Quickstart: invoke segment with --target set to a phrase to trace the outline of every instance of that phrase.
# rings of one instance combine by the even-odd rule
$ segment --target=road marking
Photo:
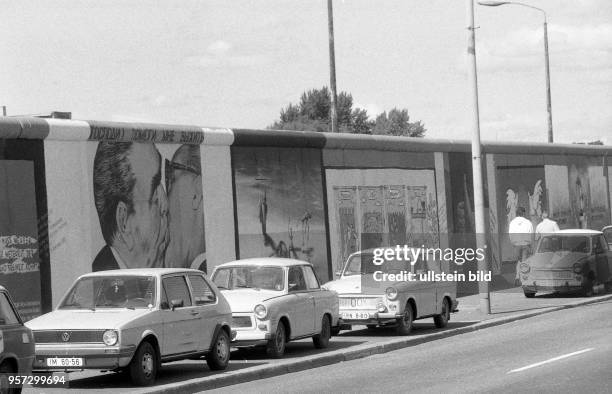
[[[582,350],[571,353],[556,357],[540,362],[529,365],[516,369],[507,372],[507,374],[516,373],[514,372],[519,372],[545,364],[549,363],[563,359],[580,354],[593,350],[593,348],[588,348]]]

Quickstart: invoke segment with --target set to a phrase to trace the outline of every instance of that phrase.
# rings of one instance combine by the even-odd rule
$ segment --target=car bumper
[[[526,291],[534,292],[541,291],[574,291],[582,289],[583,284],[579,281],[566,279],[531,279],[527,280],[522,280],[522,288]]]
[[[339,326],[348,325],[371,324],[382,324],[394,322],[398,319],[402,317],[402,315],[395,312],[386,312],[364,311],[344,311],[347,313],[343,314],[341,310],[341,316],[339,320]],[[349,317],[347,316],[351,313],[358,313],[367,314],[370,316],[367,318],[363,317],[359,318]]]
[[[59,370],[66,371],[71,370],[94,369],[106,369],[110,370],[127,366],[130,362],[136,350],[136,345],[122,346],[107,346],[102,344],[98,345],[94,344],[79,346],[73,346],[42,344],[36,344],[36,353],[33,364],[32,369],[36,371],[47,370]],[[82,366],[50,366],[46,363],[48,358],[82,358]]]
[[[257,329],[250,330],[236,330],[236,339],[232,342],[232,346],[239,347],[243,347],[261,345],[265,344],[272,338],[272,334],[270,332]]]

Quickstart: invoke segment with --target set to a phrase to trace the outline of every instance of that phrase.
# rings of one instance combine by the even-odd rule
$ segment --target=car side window
[[[20,323],[16,313],[13,308],[8,299],[7,295],[4,293],[0,293],[0,325],[11,325]]]
[[[178,276],[173,276],[164,278],[162,282],[168,300],[170,304],[174,303],[176,307],[184,307],[191,306],[192,303],[188,287],[184,275],[180,275]]]
[[[313,290],[321,288],[320,287],[319,282],[311,266],[303,266],[304,273],[307,287],[309,290]]]
[[[289,290],[291,292],[304,291],[307,289],[305,279],[301,267],[297,266],[293,266],[289,268],[288,278]]]
[[[202,305],[215,302],[216,298],[215,294],[212,289],[201,275],[188,275],[191,285],[193,293],[193,298],[195,305]]]

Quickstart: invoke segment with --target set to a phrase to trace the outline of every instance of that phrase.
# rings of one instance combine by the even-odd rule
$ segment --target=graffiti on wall
[[[206,269],[200,150],[199,145],[164,145],[165,156],[154,143],[102,141],[97,144],[93,165],[93,201],[100,226],[94,234],[101,234],[104,244],[91,262],[91,270],[96,271],[121,268],[178,267]]]
[[[326,241],[320,151],[315,149],[299,149],[275,148],[233,147],[232,152],[232,161],[234,170],[239,242],[238,246],[240,258],[256,257],[288,257],[308,261],[313,264],[319,278],[325,281],[329,279],[329,267],[327,261],[327,245]]]
[[[329,210],[331,248],[335,271],[339,270],[348,256],[355,251],[384,246],[402,245],[419,246],[439,246],[438,214],[434,170],[382,169],[326,169],[326,175]],[[407,184],[397,184],[398,180],[403,180]]]

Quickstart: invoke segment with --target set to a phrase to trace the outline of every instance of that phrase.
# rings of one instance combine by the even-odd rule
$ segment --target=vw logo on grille
[[[70,333],[68,332],[63,332],[61,336],[61,338],[64,342],[68,342],[70,339]]]

